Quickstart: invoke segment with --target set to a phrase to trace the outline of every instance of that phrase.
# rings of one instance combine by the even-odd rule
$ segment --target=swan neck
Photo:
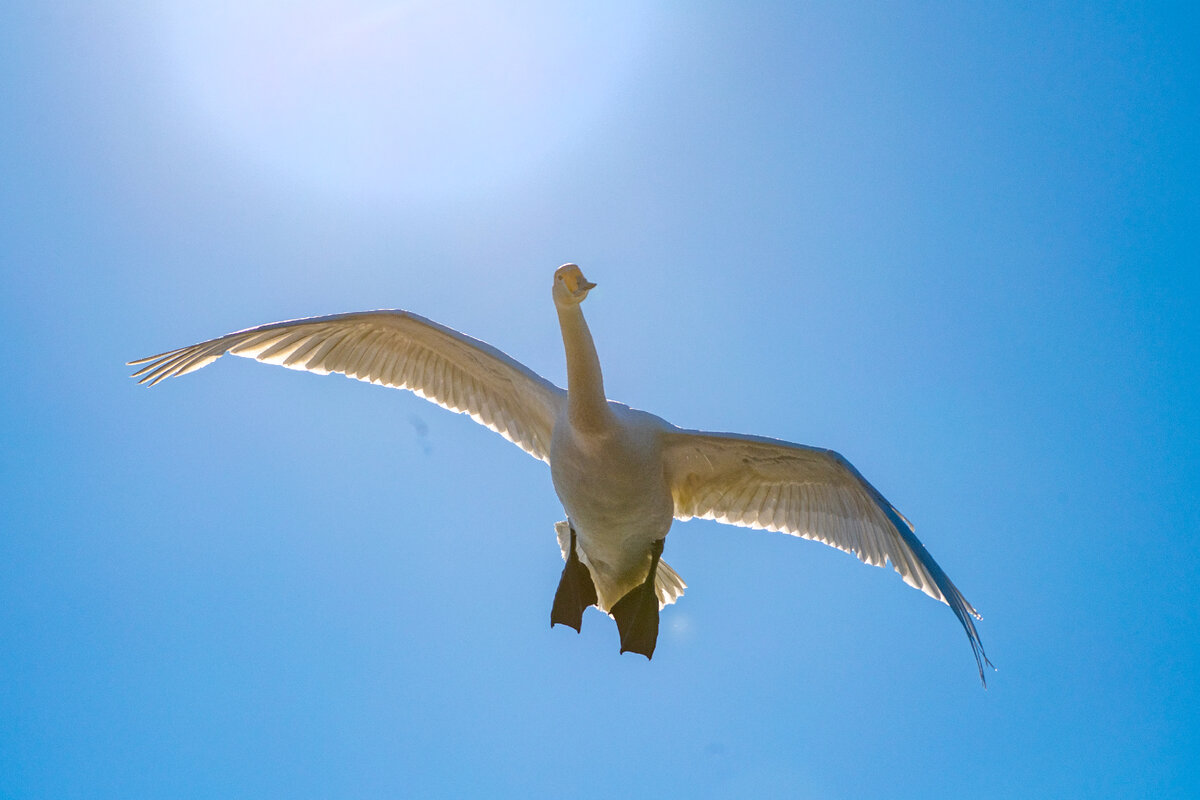
[[[565,349],[568,390],[568,413],[571,424],[577,428],[592,429],[603,427],[611,416],[604,390],[600,364],[593,340],[579,304],[558,308],[558,315]]]

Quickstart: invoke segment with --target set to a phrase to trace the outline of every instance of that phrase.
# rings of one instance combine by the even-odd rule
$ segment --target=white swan
[[[572,263],[555,270],[553,292],[565,349],[569,389],[564,391],[491,346],[407,311],[387,310],[324,316],[262,325],[137,361],[139,382],[151,384],[196,370],[229,353],[320,374],[340,373],[356,379],[409,390],[445,408],[468,415],[550,465],[553,484],[569,519],[555,525],[565,564],[550,619],[580,629],[583,609],[593,604],[612,615],[618,624],[622,650],[653,656],[660,608],[681,596],[686,585],[660,557],[672,519],[706,518],[741,526],[778,531],[823,542],[878,567],[890,562],[907,583],[948,604],[965,628],[985,687],[984,664],[989,664],[971,616],[980,617],[916,537],[909,522],[838,453],[760,437],[682,430],[655,416],[606,399],[596,350],[580,306],[593,286]]]

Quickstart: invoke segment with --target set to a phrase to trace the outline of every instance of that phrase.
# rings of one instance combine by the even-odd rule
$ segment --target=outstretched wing
[[[664,433],[664,459],[677,519],[703,518],[745,527],[779,531],[829,544],[877,567],[890,562],[907,583],[950,606],[966,630],[983,680],[983,663],[989,664],[971,617],[981,618],[913,533],[912,525],[843,457],[836,452],[759,437],[676,430]]]
[[[468,414],[476,421],[497,432],[533,456],[548,462],[553,423],[566,392],[492,346],[412,313],[399,310],[382,310],[307,318],[274,323],[232,333],[221,337],[128,363],[143,366],[133,375],[149,385],[205,367],[226,353],[320,374],[339,373],[355,379],[408,390],[451,411]]]

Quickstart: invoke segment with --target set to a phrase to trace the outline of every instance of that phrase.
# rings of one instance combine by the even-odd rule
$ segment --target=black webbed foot
[[[612,607],[611,612],[617,624],[621,642],[621,653],[632,652],[642,654],[651,660],[656,644],[659,626],[659,604],[655,584],[656,573],[663,547],[663,540],[657,540],[652,547],[652,560],[646,580],[630,591]]]
[[[570,532],[570,548],[555,596],[551,614],[551,625],[562,624],[574,628],[578,633],[581,629],[583,611],[589,606],[597,603],[597,594],[590,573],[585,565],[579,559],[576,550],[576,535],[573,527]]]

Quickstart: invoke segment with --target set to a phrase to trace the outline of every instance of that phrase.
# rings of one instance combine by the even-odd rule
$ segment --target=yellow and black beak
[[[583,276],[581,272],[574,272],[566,275],[565,279],[566,287],[573,297],[580,297],[595,287],[595,283],[588,281]]]

